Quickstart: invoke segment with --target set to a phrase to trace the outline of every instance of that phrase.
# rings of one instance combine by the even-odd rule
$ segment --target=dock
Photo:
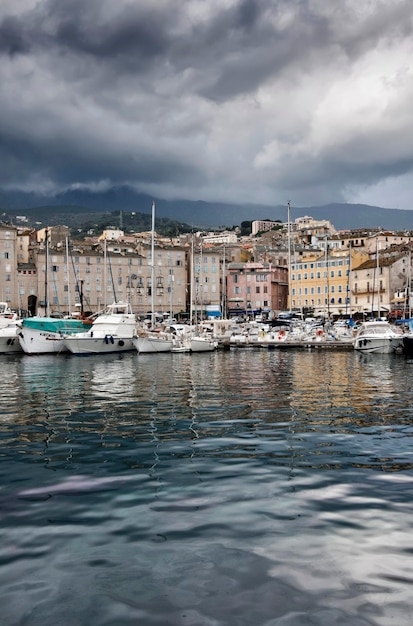
[[[219,342],[219,349],[230,349],[243,350],[247,349],[286,350],[325,350],[354,351],[353,342],[343,341],[312,341],[310,340],[296,341],[266,342],[230,343],[229,340],[224,342]]]

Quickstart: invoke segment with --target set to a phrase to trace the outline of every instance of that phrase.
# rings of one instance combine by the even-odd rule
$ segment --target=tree
[[[242,222],[241,223],[241,236],[247,236],[251,234],[252,230],[252,221],[244,221]]]

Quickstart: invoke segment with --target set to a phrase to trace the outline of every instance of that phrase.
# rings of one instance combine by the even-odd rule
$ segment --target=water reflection
[[[2,587],[2,619],[7,623],[114,624],[251,624],[270,626],[320,624],[402,626],[410,624],[413,571],[410,544],[412,528],[411,501],[412,371],[404,359],[391,355],[374,355],[374,360],[351,353],[236,351],[222,353],[146,355],[125,354],[114,357],[3,357],[3,392],[0,398],[0,515],[4,545],[0,549],[0,583]]]

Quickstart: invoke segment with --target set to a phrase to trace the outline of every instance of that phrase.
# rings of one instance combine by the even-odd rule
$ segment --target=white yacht
[[[354,349],[362,352],[386,354],[394,352],[402,347],[402,335],[395,331],[389,322],[382,320],[364,321],[357,330],[353,340]]]
[[[105,312],[97,317],[88,331],[64,336],[63,343],[66,349],[72,353],[77,355],[98,354],[121,352],[130,351],[134,350],[133,338],[136,332],[136,319],[132,311],[129,303],[118,301],[108,306]]]

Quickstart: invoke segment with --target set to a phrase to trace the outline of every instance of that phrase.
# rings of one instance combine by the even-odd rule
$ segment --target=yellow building
[[[350,314],[351,308],[351,295],[352,291],[351,278],[351,268],[360,265],[363,260],[368,259],[368,255],[363,252],[349,248],[328,250],[328,245],[324,251],[315,251],[291,263],[290,282],[290,300],[289,309],[310,310],[316,315],[322,315],[329,316]]]

